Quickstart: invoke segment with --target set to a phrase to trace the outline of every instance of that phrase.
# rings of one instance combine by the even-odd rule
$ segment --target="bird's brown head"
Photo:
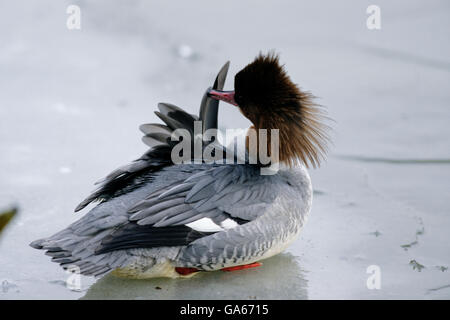
[[[313,102],[314,96],[307,92],[301,91],[297,85],[293,83],[280,63],[277,55],[270,53],[266,55],[259,54],[255,60],[236,74],[234,83],[235,91],[226,91],[210,90],[210,97],[225,101],[239,107],[242,113],[252,122],[255,129],[279,129],[279,161],[292,165],[299,159],[306,165],[318,166],[326,154],[329,138],[327,132],[329,127],[324,123],[327,118],[322,108]]]

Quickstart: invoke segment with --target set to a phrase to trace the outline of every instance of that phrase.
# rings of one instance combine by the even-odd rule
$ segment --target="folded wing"
[[[134,205],[129,210],[129,223],[118,229],[102,241],[101,245],[98,249],[98,254],[116,250],[135,248],[149,248],[172,245],[176,246],[186,245],[197,239],[241,225],[253,221],[265,213],[278,194],[283,182],[279,176],[266,176],[260,175],[258,168],[248,165],[210,165],[209,169],[193,174],[188,178],[156,191]]]

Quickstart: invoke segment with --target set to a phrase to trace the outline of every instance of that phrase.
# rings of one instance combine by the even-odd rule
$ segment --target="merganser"
[[[137,160],[112,172],[100,184],[99,188],[74,210],[79,211],[93,201],[101,202],[80,219],[51,237],[34,241],[30,245],[37,249],[42,249],[64,268],[76,267],[81,274],[99,276],[111,271],[118,276],[138,278],[191,276],[199,271],[230,271],[259,266],[259,261],[280,253],[297,237],[309,214],[312,202],[312,186],[306,167],[319,165],[325,154],[328,138],[324,112],[313,101],[312,95],[299,89],[290,79],[274,53],[259,56],[234,76],[235,91],[222,91],[229,63],[220,70],[213,87],[204,94],[199,117],[190,114],[171,104],[159,104],[158,116],[165,124],[146,124],[139,128],[146,134],[143,141],[152,146],[150,150]],[[207,163],[173,164],[170,156],[173,145],[170,138],[173,131],[180,128],[193,132],[193,121],[204,120],[203,129],[217,128],[217,107],[220,99],[234,105],[253,123],[253,129],[279,129],[279,160],[283,167],[274,175],[260,175],[260,163],[229,164]]]

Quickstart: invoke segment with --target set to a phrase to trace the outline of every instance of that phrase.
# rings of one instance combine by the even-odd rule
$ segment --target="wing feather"
[[[158,109],[155,113],[165,124],[144,124],[140,126],[140,130],[146,135],[141,140],[151,148],[143,156],[129,164],[121,167],[112,172],[103,179],[97,182],[99,186],[75,208],[75,212],[80,211],[92,202],[97,201],[105,201],[117,196],[131,191],[140,186],[142,183],[150,180],[153,173],[157,172],[163,168],[174,164],[171,160],[171,151],[174,145],[169,138],[173,131],[180,128],[186,129],[193,133],[194,131],[194,121],[202,120],[204,123],[203,130],[212,128],[217,129],[218,101],[208,97],[205,91],[200,107],[200,116],[193,115],[174,105],[169,103],[158,103]],[[217,75],[213,87],[215,89],[223,89],[224,84],[228,70],[229,62],[227,62],[221,69]]]

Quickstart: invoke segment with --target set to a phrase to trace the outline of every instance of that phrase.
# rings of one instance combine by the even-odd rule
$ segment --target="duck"
[[[277,54],[271,52],[259,55],[234,76],[234,91],[223,91],[229,65],[228,61],[220,70],[213,85],[204,92],[198,117],[172,104],[160,103],[156,114],[165,124],[152,123],[141,125],[140,129],[145,135],[142,140],[151,147],[144,155],[131,163],[115,170],[98,183],[98,188],[75,208],[80,211],[90,204],[97,203],[90,211],[66,228],[49,237],[33,241],[31,247],[42,250],[65,269],[85,275],[99,277],[109,273],[122,277],[140,279],[159,277],[175,278],[192,276],[199,273],[220,270],[229,272],[261,266],[261,261],[282,252],[298,237],[311,211],[313,191],[307,168],[319,166],[326,156],[329,140],[326,112],[323,107],[315,103],[313,94],[300,89],[289,77]],[[170,158],[176,142],[171,137],[178,128],[194,133],[194,122],[202,121],[202,131],[217,129],[219,101],[225,102],[238,109],[252,124],[249,130],[278,130],[278,170],[270,174],[261,174],[261,168],[268,165],[257,161],[251,162],[247,159],[238,163],[197,161],[174,163]]]

